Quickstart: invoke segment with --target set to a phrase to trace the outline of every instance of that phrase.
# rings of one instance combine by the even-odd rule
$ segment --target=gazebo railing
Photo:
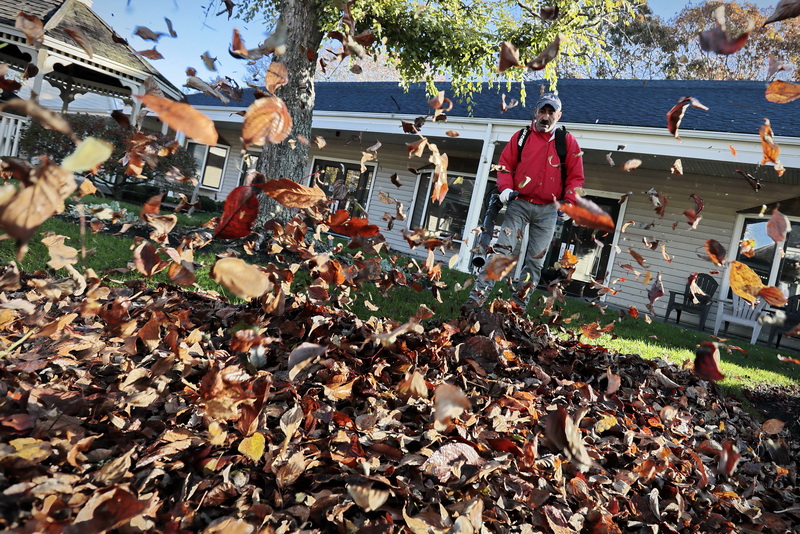
[[[23,117],[0,112],[0,157],[9,156],[14,157],[18,156],[20,141],[23,127],[28,119]]]

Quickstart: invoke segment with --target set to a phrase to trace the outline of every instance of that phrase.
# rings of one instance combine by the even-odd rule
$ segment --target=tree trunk
[[[317,18],[317,6],[315,0],[283,0],[281,16],[288,26],[288,36],[286,52],[280,56],[275,56],[273,61],[286,63],[288,72],[288,83],[276,91],[276,96],[282,98],[286,104],[293,121],[293,128],[291,138],[296,139],[301,136],[310,141],[311,137],[312,115],[315,101],[314,78],[316,67],[316,52],[321,44],[322,34],[318,27]],[[288,178],[300,182],[305,175],[309,149],[308,145],[298,141],[293,149],[288,140],[276,145],[266,145],[258,158],[257,169],[269,179]],[[261,195],[259,214],[254,225],[254,231],[261,232],[265,221],[275,218],[285,222],[294,214],[265,195]],[[307,49],[315,53],[307,55]],[[309,55],[315,59],[309,61]]]

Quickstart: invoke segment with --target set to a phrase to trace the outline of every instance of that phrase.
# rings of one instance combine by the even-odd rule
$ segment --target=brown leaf
[[[776,209],[773,209],[772,217],[771,217],[766,226],[767,235],[775,242],[779,244],[784,241],[791,230],[791,223],[787,217]]]
[[[149,278],[167,267],[169,262],[163,261],[157,252],[156,248],[150,243],[146,241],[134,249],[133,256],[133,264],[136,269],[145,276]]]
[[[294,380],[301,371],[310,364],[313,359],[324,354],[328,349],[321,345],[305,342],[295,348],[288,356],[288,375],[290,380]]]
[[[668,131],[675,136],[674,137],[680,141],[681,139],[678,133],[678,129],[684,115],[689,105],[705,110],[709,109],[693,97],[682,97],[667,113]]]
[[[445,483],[453,477],[453,468],[457,463],[462,462],[467,465],[478,466],[483,465],[485,462],[474,448],[470,445],[466,443],[454,443],[445,444],[433,453],[425,462],[422,467],[423,471],[430,474],[438,479],[440,483]]]
[[[766,433],[770,435],[779,435],[784,428],[786,424],[785,422],[778,419],[773,418],[769,419],[762,424],[761,429]]]
[[[22,258],[27,250],[27,243],[41,224],[57,212],[63,209],[63,202],[77,187],[73,175],[56,165],[46,156],[42,156],[42,163],[33,170],[34,184],[19,189],[11,184],[0,186],[0,228],[11,237],[17,239],[18,261]]]
[[[133,33],[141,38],[145,40],[149,40],[157,42],[160,38],[166,34],[159,32],[155,32],[146,27],[142,26],[136,26]]]
[[[501,45],[499,56],[498,72],[501,73],[512,67],[520,67],[521,65],[517,49],[510,43],[504,41]]]
[[[86,35],[80,27],[74,26],[63,26],[62,28],[87,54],[89,58],[93,58],[93,49],[91,45],[91,40]]]
[[[282,178],[278,180],[273,179],[261,184],[253,184],[266,194],[284,206],[290,208],[310,208],[320,202],[326,202],[327,198],[324,192],[316,184],[312,187],[304,186],[286,178]]]
[[[0,104],[0,111],[10,111],[14,113],[26,115],[38,122],[42,127],[62,133],[70,138],[77,144],[78,140],[67,121],[59,114],[50,111],[42,107],[37,103],[31,100],[26,100],[18,98],[17,97]]]
[[[578,427],[569,416],[563,406],[558,406],[555,410],[551,411],[545,418],[545,434],[555,447],[563,453],[578,471],[585,472],[592,466],[593,462],[586,449]]]
[[[509,274],[517,264],[517,257],[498,254],[493,254],[485,268],[485,278],[488,280],[500,280]]]
[[[709,260],[716,265],[721,266],[723,265],[727,255],[727,253],[723,245],[714,239],[708,239],[705,244],[705,251],[707,252]]]
[[[540,54],[526,64],[527,67],[532,70],[541,70],[550,62],[555,59],[558,54],[561,42],[564,38],[563,34],[558,34],[554,41],[547,46]]]
[[[763,123],[759,129],[759,134],[761,139],[762,155],[761,165],[771,162],[778,166],[779,162],[778,158],[780,154],[780,148],[775,141],[773,131],[769,119],[765,118]]]
[[[16,16],[15,27],[23,32],[26,37],[27,43],[36,49],[40,49],[43,43],[44,35],[44,26],[42,22],[37,16],[25,13],[24,11],[20,11]]]
[[[600,337],[604,334],[612,331],[614,327],[614,323],[610,323],[604,327],[601,328],[597,322],[592,322],[587,325],[581,325],[580,327],[582,334],[591,339],[596,339]]]
[[[278,88],[287,84],[288,82],[288,69],[285,62],[278,62],[273,60],[270,64],[266,74],[265,86],[268,91],[274,95]]]
[[[148,215],[158,215],[160,211],[160,208],[164,193],[150,197],[143,205],[140,211],[139,220],[144,221]]]
[[[775,8],[773,13],[767,18],[763,24],[764,27],[768,24],[796,17],[800,14],[800,1],[796,0],[780,0]]]
[[[218,139],[218,135],[212,120],[189,105],[153,95],[146,94],[144,95],[136,95],[142,102],[146,106],[158,114],[159,119],[175,130],[182,132],[199,143],[215,146]]]
[[[278,144],[287,138],[291,132],[293,125],[292,119],[283,100],[273,96],[268,96],[256,100],[246,111],[242,129],[243,150],[247,149],[250,145],[263,146],[267,144]]]
[[[151,49],[142,50],[135,53],[151,60],[155,60],[164,59],[163,55],[154,47]]]
[[[253,265],[249,264],[238,258],[222,258],[217,260],[210,272],[212,278],[237,296],[247,300],[259,297],[274,287],[267,274]]]
[[[374,511],[380,508],[387,500],[390,494],[388,490],[375,488],[370,486],[352,484],[348,484],[346,487],[350,496],[356,504],[366,512]]]

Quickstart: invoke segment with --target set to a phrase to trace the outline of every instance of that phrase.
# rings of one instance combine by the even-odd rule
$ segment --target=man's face
[[[555,128],[557,122],[560,118],[562,114],[561,111],[556,111],[550,104],[546,104],[539,108],[536,112],[534,125],[537,131],[545,133],[550,132]]]

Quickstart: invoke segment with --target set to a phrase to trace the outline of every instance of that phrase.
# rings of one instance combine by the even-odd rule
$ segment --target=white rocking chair
[[[732,299],[732,303],[726,303],[720,300],[714,328],[714,336],[718,335],[721,324],[725,322],[724,333],[727,333],[729,324],[732,323],[751,328],[753,329],[750,341],[751,344],[756,344],[761,331],[762,326],[757,320],[761,315],[766,303],[763,299],[758,299],[754,306],[747,301],[734,293]]]

